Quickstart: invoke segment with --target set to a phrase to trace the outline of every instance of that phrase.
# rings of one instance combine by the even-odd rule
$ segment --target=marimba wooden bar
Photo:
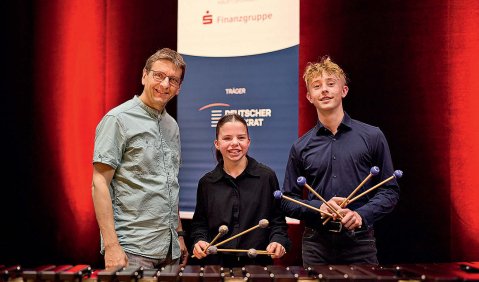
[[[0,265],[0,282],[218,282],[243,282],[247,281],[262,282],[297,282],[328,281],[332,282],[351,281],[361,281],[365,282],[374,281],[409,281],[439,281],[444,282],[479,281],[479,262],[455,262],[451,263],[409,264],[387,265],[317,265],[308,267],[271,265],[266,266],[250,265],[229,268],[216,265],[201,266],[197,265],[188,265],[184,267],[177,265],[169,266],[159,269],[147,269],[131,266],[125,268],[109,269],[101,269],[93,270],[88,264],[72,265],[45,265],[31,269],[23,268],[19,265],[8,266]]]

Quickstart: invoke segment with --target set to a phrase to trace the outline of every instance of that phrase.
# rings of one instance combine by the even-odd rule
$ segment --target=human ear
[[[308,90],[306,97],[310,103],[313,103],[311,96]]]
[[[342,95],[341,93],[342,98],[345,98],[346,97],[349,90],[349,88],[346,84],[343,88]]]

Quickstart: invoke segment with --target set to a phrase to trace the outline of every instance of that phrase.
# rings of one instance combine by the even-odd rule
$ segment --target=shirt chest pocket
[[[136,170],[150,174],[157,175],[175,174],[179,171],[180,156],[177,145],[168,143],[161,139],[151,138],[133,138],[127,150],[130,151],[131,160],[138,169]]]
[[[161,156],[161,147],[159,141],[154,140],[150,139],[139,138],[135,138],[131,140],[131,141],[124,156],[125,158],[129,158],[132,165],[133,171],[142,174],[158,174],[161,167],[160,162],[164,162]]]

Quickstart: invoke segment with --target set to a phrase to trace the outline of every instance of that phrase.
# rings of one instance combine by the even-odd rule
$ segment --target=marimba
[[[227,281],[231,282],[242,281],[263,281],[267,282],[278,281],[282,282],[305,281],[428,281],[479,281],[479,262],[454,262],[452,263],[409,264],[374,266],[376,265],[318,265],[309,267],[272,265],[268,266],[251,265],[229,268],[216,265],[201,266],[197,265],[177,266],[170,266],[160,269],[144,269],[140,267],[130,267],[106,270],[108,269],[93,270],[89,265],[46,265],[33,268],[24,268],[20,265],[8,266],[0,265],[0,282],[158,282],[162,281],[191,282]]]

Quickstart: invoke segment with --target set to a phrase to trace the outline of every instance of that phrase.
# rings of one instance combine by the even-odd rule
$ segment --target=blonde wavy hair
[[[308,62],[303,75],[303,78],[307,86],[310,81],[314,78],[318,76],[322,76],[323,72],[324,72],[330,75],[335,75],[343,81],[346,86],[348,80],[346,74],[340,66],[331,60],[329,56],[326,55],[321,58],[319,62]]]

